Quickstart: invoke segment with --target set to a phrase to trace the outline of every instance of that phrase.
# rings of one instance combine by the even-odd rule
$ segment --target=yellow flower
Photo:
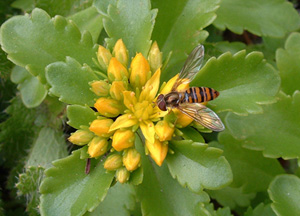
[[[129,171],[133,171],[138,168],[139,165],[141,160],[141,157],[139,153],[136,149],[132,148],[127,150],[126,150],[124,155],[123,156],[123,163],[127,170]]]
[[[134,145],[135,135],[132,131],[133,130],[122,130],[120,129],[116,131],[113,136],[112,145],[113,148],[118,151],[121,151],[125,149],[133,146]]]
[[[107,49],[100,45],[98,49],[97,56],[98,61],[99,65],[102,70],[106,70],[107,69],[112,56],[109,50],[107,50]]]
[[[130,172],[134,172],[140,166],[141,160],[141,155],[135,148],[135,133],[140,130],[145,139],[145,147],[156,164],[161,166],[167,155],[168,151],[168,141],[172,139],[175,130],[175,126],[184,127],[191,123],[192,119],[175,109],[165,111],[161,111],[156,104],[156,99],[159,94],[165,94],[170,92],[174,84],[178,78],[178,74],[166,83],[162,84],[161,90],[159,93],[162,61],[162,55],[156,42],[153,43],[146,59],[141,53],[137,53],[130,63],[127,49],[121,38],[115,45],[111,56],[111,52],[100,45],[97,55],[100,68],[107,72],[107,80],[97,80],[90,83],[91,89],[97,96],[94,106],[100,116],[90,124],[89,130],[79,130],[68,139],[78,145],[83,145],[88,143],[88,152],[91,157],[98,157],[109,151],[113,153],[105,159],[104,168],[110,171],[116,171],[116,180],[122,183],[127,182],[130,176]],[[178,90],[184,90],[188,88],[188,83],[178,86]],[[129,70],[126,65],[130,65]]]
[[[108,142],[106,139],[98,137],[94,137],[90,143],[89,142],[88,152],[91,157],[98,157],[106,153],[107,152]]]
[[[92,122],[89,128],[89,130],[93,132],[97,135],[101,137],[108,137],[113,133],[109,132],[110,127],[113,123],[113,121],[112,119],[108,119],[104,118],[106,119],[97,119]]]
[[[114,154],[110,155],[105,161],[104,164],[104,168],[107,170],[111,171],[116,170],[122,166],[122,156],[118,154]]]
[[[72,143],[78,145],[84,145],[88,143],[94,136],[90,131],[86,130],[81,130],[81,129],[71,134],[71,136],[67,139]]]
[[[161,166],[167,154],[168,150],[168,145],[163,143],[156,139],[154,143],[149,143],[146,139],[146,146],[148,149],[150,153],[150,155],[156,163],[157,165]]]

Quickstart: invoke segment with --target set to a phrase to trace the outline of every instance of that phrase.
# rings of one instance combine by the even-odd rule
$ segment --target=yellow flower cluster
[[[175,121],[171,121],[164,117],[168,112],[161,111],[155,104],[156,97],[158,96],[162,62],[162,55],[156,42],[154,42],[148,55],[148,61],[141,53],[137,53],[131,62],[129,69],[127,68],[129,61],[128,52],[122,40],[121,39],[116,42],[112,53],[107,49],[100,45],[97,55],[99,67],[102,71],[107,72],[107,79],[103,80],[98,80],[91,83],[91,90],[99,97],[96,101],[94,105],[99,114],[98,118],[90,123],[89,130],[79,130],[72,134],[69,139],[73,144],[82,145],[88,144],[88,153],[93,159],[108,153],[109,154],[105,161],[104,168],[110,171],[116,171],[116,177],[118,181],[122,183],[128,181],[131,172],[137,169],[141,163],[141,156],[135,147],[135,138],[137,130],[140,129],[145,139],[146,152],[148,152],[157,165],[161,166],[168,152],[168,141],[171,140],[175,130],[175,124],[184,127],[191,123],[192,119],[174,110],[176,118]],[[177,77],[164,84],[161,93],[168,93],[171,89]]]

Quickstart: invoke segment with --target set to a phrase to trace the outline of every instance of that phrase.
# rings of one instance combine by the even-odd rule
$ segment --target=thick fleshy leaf
[[[217,148],[210,147],[206,144],[190,141],[184,140],[186,141],[173,141],[169,143],[170,147],[174,152],[174,154],[168,154],[167,159],[167,164],[169,168],[170,172],[173,177],[177,179],[180,184],[185,187],[186,186],[191,190],[196,193],[200,192],[204,189],[211,189],[213,190],[221,188],[231,183],[232,179],[232,172],[229,164],[226,160],[222,155],[222,151]]]
[[[71,22],[60,16],[50,19],[49,15],[44,11],[40,9],[34,9],[31,15],[17,16],[11,18],[1,26],[1,45],[3,50],[8,54],[8,58],[17,65],[24,67],[32,74],[39,77],[42,83],[46,83],[45,76],[45,67],[49,64],[58,61],[65,61],[66,56],[69,56],[75,59],[82,64],[86,63],[92,67],[94,64],[92,58],[96,58],[96,47],[93,47],[93,41],[89,32],[81,34],[78,28]]]
[[[168,171],[168,167],[164,164],[160,167],[150,161],[149,157],[146,157],[144,153],[144,149],[140,140],[136,138],[136,145],[138,149],[142,156],[142,163],[144,171],[144,178],[142,183],[136,187],[138,199],[141,203],[141,206],[143,215],[154,216],[159,216],[172,215],[176,216],[183,215],[187,216],[190,215],[201,215],[200,212],[202,212],[200,205],[200,202],[208,202],[209,198],[205,192],[201,192],[198,194],[193,193],[187,189],[180,186],[176,180],[172,178]]]
[[[253,209],[250,207],[247,209],[247,212],[245,212],[244,216],[276,216],[276,215],[272,209],[270,204],[264,205],[266,204],[262,203],[260,204]]]
[[[138,1],[132,0],[120,0],[112,3],[108,7],[108,16],[104,17],[103,24],[106,31],[109,37],[107,41],[109,48],[112,49],[117,40],[121,38],[126,45],[129,52],[129,56],[132,57],[138,52],[142,53],[145,58],[148,53],[151,44],[150,40],[155,18],[158,10],[151,10],[150,0],[142,0]]]
[[[97,118],[96,113],[92,109],[87,106],[73,105],[69,105],[67,108],[67,116],[69,120],[67,123],[71,126],[77,129],[80,129],[80,126],[89,126],[90,122],[91,122]]]
[[[85,9],[91,6],[93,1],[91,0],[63,0],[65,1],[57,0],[50,0],[52,1],[46,0],[16,0],[12,5],[13,7],[21,9],[27,12],[29,12],[34,8],[40,8],[47,11],[51,16],[59,15],[66,16],[70,15]]]
[[[234,188],[229,186],[219,190],[212,190],[208,191],[208,195],[209,194],[211,198],[215,199],[217,202],[223,206],[227,206],[233,209],[237,208],[237,206],[244,207],[246,207],[250,205],[251,201],[255,196],[257,194],[253,193],[243,193],[243,191],[242,187],[238,188]]]
[[[272,209],[277,213],[275,214],[279,216],[292,215],[298,215],[300,211],[300,180],[297,176],[293,175],[280,175],[275,178],[270,185],[268,191],[270,197],[273,202],[271,205]]]
[[[276,60],[278,68],[279,69],[282,82],[281,85],[283,91],[287,94],[292,95],[296,90],[300,90],[300,85],[299,87],[300,79],[300,33],[294,33],[290,35],[286,41],[285,45],[285,49],[278,49],[276,53]]]
[[[222,208],[218,208],[216,211],[213,203],[211,203],[205,206],[205,207],[208,212],[209,212],[209,216],[234,216],[231,213],[230,208],[226,206],[227,207]]]
[[[93,211],[105,197],[108,190],[114,177],[113,173],[107,173],[103,166],[103,162],[99,162],[99,160],[92,160],[90,173],[86,175],[85,171],[86,161],[80,159],[80,150],[73,151],[72,155],[64,159],[58,160],[53,163],[54,167],[49,169],[45,173],[46,177],[43,181],[39,191],[42,193],[41,200],[41,214],[44,215],[54,216],[63,214],[67,216],[70,215],[82,215],[87,211]]]
[[[46,71],[46,76],[48,83],[52,86],[50,89],[50,93],[58,97],[63,102],[70,104],[74,104],[94,106],[95,101],[94,100],[96,96],[90,89],[90,85],[88,83],[94,80],[99,79],[88,65],[81,66],[76,60],[69,57],[67,57],[65,62],[56,62],[51,64],[47,66]]]
[[[275,96],[279,89],[280,83],[280,78],[277,71],[263,59],[263,55],[258,52],[253,52],[247,55],[245,51],[241,51],[232,56],[229,52],[222,55],[217,59],[213,57],[209,59],[205,66],[200,71],[191,83],[191,86],[204,86],[211,87],[220,92],[220,96],[215,100],[208,103],[213,106],[216,106],[212,109],[217,112],[224,111],[231,111],[235,113],[245,115],[248,113],[258,113],[263,111],[259,104],[274,102],[275,100],[274,96]]]
[[[85,216],[131,216],[130,212],[135,209],[134,208],[136,204],[135,195],[135,191],[132,185],[128,184],[122,184],[118,183],[109,189],[109,190],[105,198],[100,204],[94,211],[90,213],[86,213]]]
[[[294,8],[292,4],[284,0],[266,0],[262,1],[258,0],[222,0],[220,7],[217,11],[217,18],[214,23],[217,27],[223,30],[227,27],[229,29],[237,34],[241,34],[245,30],[260,36],[264,36],[283,37],[286,33],[297,30],[300,26],[300,19],[298,13]]]
[[[241,147],[242,142],[234,139],[229,133],[224,132],[219,135],[219,141],[224,149],[224,156],[228,161],[232,169],[233,175],[233,181],[230,186],[235,188],[242,187],[244,193],[249,193],[263,191],[267,189],[269,184],[275,176],[284,172],[283,168],[281,166],[277,160],[263,157],[262,153],[260,152],[245,149]],[[211,145],[215,145],[212,142]]]
[[[179,73],[188,55],[198,43],[202,43],[208,35],[208,32],[201,30],[211,24],[216,17],[215,12],[220,4],[220,0],[196,0],[176,1],[170,0],[166,1],[156,0],[152,0],[152,8],[158,8],[159,12],[157,17],[152,39],[157,41],[160,48],[166,57],[171,50],[173,52],[167,68],[162,74],[162,80],[167,81],[177,73]]]
[[[25,106],[29,108],[32,108],[40,105],[45,98],[48,92],[45,86],[35,77],[28,72],[25,68],[17,66],[15,66],[12,71],[11,78],[11,79],[14,83],[18,83],[18,90],[20,91],[22,100]]]
[[[91,33],[94,43],[96,43],[101,32],[103,28],[103,22],[102,24],[103,15],[99,14],[96,8],[94,7],[89,7],[67,18],[75,22],[81,32],[88,31]]]
[[[34,166],[40,166],[45,168],[49,168],[51,166],[51,162],[58,159],[65,157],[68,155],[66,142],[62,132],[49,127],[43,127],[39,133],[39,134],[30,151],[28,159],[27,159],[25,167]]]
[[[262,151],[265,156],[274,158],[283,157],[284,159],[299,158],[300,156],[300,117],[299,113],[300,107],[300,92],[296,92],[292,97],[288,96],[283,93],[279,93],[279,101],[276,103],[263,106],[264,112],[262,114],[243,116],[239,116],[229,113],[225,119],[227,127],[231,132],[234,137],[240,140],[240,144],[244,147],[251,149]]]

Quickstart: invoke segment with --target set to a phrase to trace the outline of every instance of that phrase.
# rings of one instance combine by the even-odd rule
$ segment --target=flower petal
[[[124,101],[124,105],[132,112],[134,112],[134,106],[137,102],[137,100],[135,96],[135,93],[131,91],[124,91],[123,93]]]
[[[152,121],[145,121],[140,123],[140,127],[145,138],[148,142],[152,144],[155,140],[154,135],[155,137],[155,130],[154,125]]]
[[[117,129],[130,127],[138,123],[138,122],[134,115],[130,114],[125,114],[121,116],[116,119],[116,120],[111,126],[109,131],[112,131]]]
[[[141,93],[139,98],[139,102],[141,102],[146,100],[151,102],[154,101],[155,98],[157,94],[159,87],[161,71],[160,68],[159,68],[147,82],[143,88],[142,92]]]
[[[163,143],[156,139],[154,143],[151,144],[151,143],[146,140],[146,146],[148,149],[150,153],[150,155],[154,161],[155,161],[157,165],[161,166],[167,154],[168,150],[168,145]]]

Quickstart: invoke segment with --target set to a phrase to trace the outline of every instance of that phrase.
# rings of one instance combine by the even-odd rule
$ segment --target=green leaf
[[[50,93],[58,97],[60,101],[70,104],[75,104],[84,105],[86,104],[90,106],[94,106],[94,99],[96,95],[90,90],[90,86],[88,83],[94,80],[97,80],[98,78],[89,66],[85,65],[81,66],[79,62],[74,59],[67,57],[65,62],[56,62],[51,64],[47,66],[46,71],[46,77],[49,83],[52,87],[50,89]]]
[[[263,157],[261,152],[254,151],[242,148],[242,142],[234,139],[229,133],[223,132],[219,136],[219,140],[220,144],[224,145],[224,156],[228,161],[232,169],[233,175],[233,183],[229,186],[237,188],[242,187],[244,193],[249,193],[263,191],[267,189],[269,184],[275,176],[284,172],[284,171],[280,164],[277,160]]]
[[[210,204],[205,206],[206,210],[207,209],[211,216],[232,216],[231,212],[229,207],[220,208],[219,207],[216,211],[214,206],[211,202]]]
[[[271,205],[272,208],[278,216],[289,215],[298,215],[300,211],[300,180],[297,176],[293,175],[279,175],[272,181],[269,187],[268,192],[270,197],[273,202]]]
[[[40,8],[46,11],[52,16],[59,15],[66,16],[71,15],[75,13],[85,9],[91,6],[93,1],[91,0],[63,0],[65,1],[57,0],[50,0],[52,1],[44,0],[16,0],[12,5],[13,7],[21,9],[27,12],[29,12],[35,8]]]
[[[93,2],[93,6],[96,7],[99,13],[104,15],[107,16],[107,12],[109,4],[117,5],[116,4],[117,0],[94,0]]]
[[[300,90],[299,84],[300,82],[300,63],[299,59],[300,51],[300,33],[292,33],[288,38],[286,41],[285,45],[285,49],[278,49],[276,53],[276,60],[278,68],[279,69],[282,82],[281,86],[283,91],[287,94],[292,95],[296,90]]]
[[[81,215],[88,211],[93,211],[104,198],[109,188],[114,176],[113,173],[107,173],[103,166],[103,162],[99,163],[100,162],[92,159],[91,167],[91,171],[89,174],[85,174],[86,161],[80,159],[80,150],[73,151],[72,155],[64,159],[58,160],[53,163],[54,167],[49,169],[45,173],[46,177],[43,181],[39,191],[42,193],[41,200],[41,215],[59,215],[62,213],[67,216],[70,215]]]
[[[208,195],[209,194],[211,198],[215,199],[217,202],[223,206],[227,206],[231,208],[231,209],[235,209],[237,206],[246,207],[250,205],[251,200],[255,197],[255,193],[243,193],[243,189],[242,187],[238,188],[234,188],[229,186],[218,190],[212,190],[208,191]]]
[[[300,26],[300,21],[298,13],[294,8],[292,4],[284,0],[266,0],[262,1],[258,0],[253,0],[249,1],[245,0],[222,0],[220,7],[217,11],[217,18],[214,23],[217,27],[223,30],[227,28],[235,33],[240,34],[245,30],[257,35],[262,36],[282,37],[289,32],[297,30]]]
[[[3,50],[8,54],[8,58],[17,65],[24,67],[32,74],[39,77],[41,82],[45,84],[45,68],[48,64],[59,61],[64,61],[67,55],[75,59],[82,64],[85,63],[93,67],[94,65],[92,58],[96,58],[96,45],[94,48],[91,35],[87,32],[81,34],[78,28],[71,22],[60,16],[50,19],[49,15],[44,11],[40,9],[34,9],[31,15],[17,16],[13,17],[4,23],[1,27],[1,38],[0,42]]]
[[[151,44],[150,40],[155,18],[158,10],[151,10],[150,0],[142,0],[138,1],[132,0],[118,0],[117,2],[113,2],[109,5],[108,10],[108,16],[104,17],[103,24],[109,38],[106,40],[109,48],[112,49],[117,40],[121,38],[126,45],[129,52],[129,56],[132,57],[138,52],[142,53],[145,58],[148,53]]]
[[[51,162],[58,159],[65,157],[68,155],[67,148],[63,134],[61,131],[57,131],[52,128],[48,127],[43,127],[45,128],[42,128],[29,154],[25,167],[34,166],[40,166],[45,168],[49,168],[51,166]]]
[[[74,105],[69,105],[67,108],[67,116],[69,120],[67,123],[71,126],[77,129],[80,129],[80,126],[85,125],[85,126],[89,126],[89,125],[92,121],[96,119],[96,113],[90,108],[86,106]]]
[[[220,96],[215,100],[208,103],[214,107],[214,111],[218,112],[225,111],[231,111],[238,114],[245,115],[248,113],[257,113],[262,112],[261,104],[274,102],[276,93],[278,92],[280,84],[280,78],[277,71],[270,65],[263,60],[263,55],[258,52],[253,52],[247,55],[245,51],[241,51],[232,56],[229,52],[222,55],[217,59],[212,56],[200,71],[191,83],[191,86],[204,86],[211,87],[220,92]]]
[[[202,191],[198,194],[193,193],[187,189],[180,186],[176,180],[172,178],[165,163],[160,167],[159,167],[144,154],[144,149],[140,140],[136,138],[136,146],[138,150],[142,156],[142,164],[144,172],[144,178],[142,183],[136,187],[138,199],[141,203],[143,216],[144,215],[152,216],[151,215],[157,216],[174,215],[174,216],[181,215],[200,215],[201,210],[200,202],[208,202],[208,197],[206,193]]]
[[[170,147],[174,152],[174,154],[168,154],[167,159],[167,164],[169,168],[171,175],[178,180],[179,183],[183,186],[187,186],[191,190],[196,193],[201,192],[204,188],[213,190],[221,188],[231,183],[232,179],[232,174],[231,169],[229,164],[226,160],[222,155],[222,150],[216,148],[210,147],[206,144],[189,141],[173,141],[170,143]]]
[[[18,87],[19,92],[20,90],[22,100],[25,106],[29,108],[31,108],[39,106],[43,101],[47,95],[48,90],[47,92],[46,86],[45,86],[35,77],[28,72],[25,68],[17,66],[15,66],[12,71],[11,78],[12,82],[19,84]]]
[[[236,139],[241,140],[240,144],[244,147],[251,149],[262,151],[265,156],[274,158],[283,157],[284,159],[299,158],[300,156],[300,147],[299,149],[300,138],[299,134],[300,128],[300,118],[299,114],[300,104],[300,92],[295,92],[292,97],[286,95],[283,93],[278,94],[279,101],[276,103],[263,106],[264,111],[262,114],[243,116],[239,116],[229,113],[225,119],[227,127]]]
[[[212,57],[217,57],[226,52],[230,52],[233,55],[238,52],[246,48],[246,46],[244,43],[240,42],[236,42],[220,41],[222,42],[212,43],[205,43],[205,58]]]
[[[128,184],[122,184],[118,183],[109,189],[109,190],[104,200],[100,204],[94,211],[90,213],[86,213],[85,216],[131,216],[130,211],[133,211],[136,204],[135,195],[135,191],[132,185]]]
[[[250,206],[247,211],[244,215],[245,216],[274,216],[276,215],[272,209],[270,204],[265,205],[262,203],[260,204],[254,208],[253,210]]]
[[[94,43],[96,43],[101,32],[103,28],[103,22],[102,24],[103,15],[99,14],[96,8],[91,6],[91,7],[85,9],[69,17],[68,18],[76,23],[81,32],[88,31],[91,33],[93,40]]]
[[[159,12],[157,17],[152,39],[157,41],[160,48],[166,57],[172,50],[172,55],[167,67],[162,74],[162,80],[166,81],[179,72],[182,67],[187,56],[198,43],[202,43],[208,35],[208,32],[201,30],[211,24],[216,17],[215,12],[220,4],[220,0],[195,0],[175,1],[169,0],[167,1],[153,0],[152,3],[153,8],[158,8]]]

